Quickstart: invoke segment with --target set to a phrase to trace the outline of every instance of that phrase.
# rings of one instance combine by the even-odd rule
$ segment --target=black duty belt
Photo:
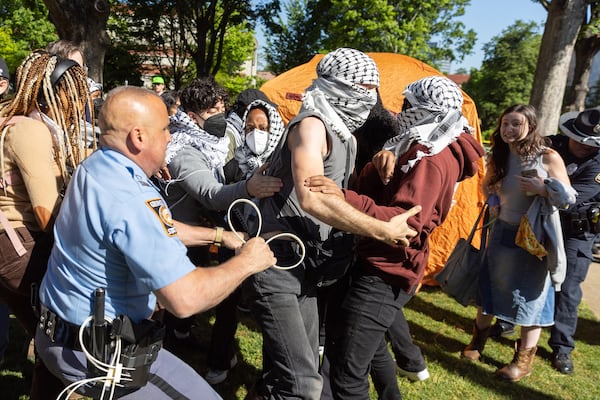
[[[63,344],[67,347],[76,350],[82,350],[78,338],[80,326],[71,323],[67,321],[63,320],[52,311],[42,304],[40,304],[40,308],[39,327],[46,336],[48,336],[53,343],[58,343]]]

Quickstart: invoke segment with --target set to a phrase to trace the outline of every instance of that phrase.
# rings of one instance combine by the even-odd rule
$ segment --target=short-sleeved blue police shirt
[[[137,321],[148,317],[153,311],[156,301],[153,291],[164,287],[192,271],[195,267],[186,255],[186,248],[178,238],[166,203],[138,165],[115,150],[103,148],[96,151],[78,167],[72,178],[54,228],[55,242],[48,265],[48,269],[40,289],[40,300],[61,318],[75,324],[80,324],[93,312],[93,294],[96,288],[104,288],[106,294],[105,311],[107,317],[113,318],[117,315],[124,314]]]

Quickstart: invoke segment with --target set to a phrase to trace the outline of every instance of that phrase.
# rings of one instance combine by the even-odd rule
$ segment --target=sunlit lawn
[[[561,375],[552,368],[550,362],[551,349],[547,344],[549,330],[545,330],[541,339],[532,375],[515,384],[502,382],[495,378],[493,372],[500,366],[510,361],[513,353],[513,341],[508,339],[493,340],[488,343],[482,361],[474,364],[460,359],[459,355],[462,348],[468,343],[475,311],[473,307],[463,308],[436,288],[425,288],[410,302],[406,312],[415,341],[422,349],[427,360],[431,378],[425,382],[413,383],[401,377],[398,381],[404,399],[544,399],[548,400],[571,399],[600,399],[600,323],[586,306],[582,304],[574,354],[575,372],[572,376]],[[249,315],[240,313],[241,321],[237,334],[239,364],[233,369],[228,379],[215,387],[224,399],[242,399],[258,377],[261,369],[261,336],[255,323]],[[31,373],[31,363],[24,359],[21,351],[24,340],[21,330],[12,319],[11,336],[12,346],[0,371],[0,398],[5,400],[18,399],[28,399],[28,389]],[[202,374],[206,373],[205,358],[213,316],[209,313],[197,317],[194,331],[200,342],[200,347],[196,349],[180,349],[176,352]],[[376,394],[372,393],[371,398],[376,400]]]

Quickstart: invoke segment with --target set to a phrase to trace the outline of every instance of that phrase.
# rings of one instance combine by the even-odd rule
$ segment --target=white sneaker
[[[427,368],[417,372],[409,371],[403,369],[399,367],[397,367],[397,368],[399,375],[406,377],[410,380],[413,381],[422,381],[427,380],[430,376],[429,372],[428,372]]]
[[[210,369],[204,377],[209,384],[214,385],[221,383],[226,380],[228,375],[230,369],[234,367],[237,365],[238,361],[237,356],[234,354],[233,358],[231,359],[230,366],[229,370],[217,370]]]

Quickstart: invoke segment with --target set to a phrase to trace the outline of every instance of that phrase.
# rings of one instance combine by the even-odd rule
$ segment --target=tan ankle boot
[[[482,330],[478,329],[476,323],[473,329],[473,336],[470,343],[466,347],[462,352],[461,357],[467,359],[474,361],[477,361],[480,357],[490,333],[491,329],[491,326],[487,327],[488,328]]]
[[[537,345],[527,349],[520,347],[520,342],[517,342],[515,346],[516,347],[513,359],[511,363],[496,371],[496,375],[502,379],[512,382],[516,382],[530,375],[532,370],[532,366],[537,349]]]

